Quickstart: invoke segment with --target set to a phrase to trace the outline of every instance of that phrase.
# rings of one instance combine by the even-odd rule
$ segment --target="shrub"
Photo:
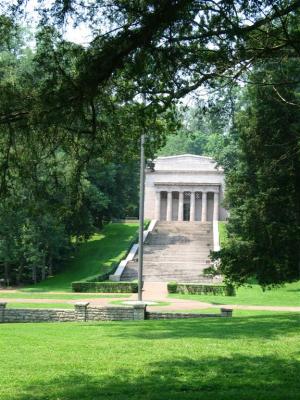
[[[168,285],[168,293],[193,294],[208,294],[219,295],[234,296],[235,292],[234,287],[228,287],[231,285],[221,285],[203,284],[183,283],[179,283],[170,282]]]
[[[75,292],[92,292],[113,293],[138,293],[138,286],[137,282],[113,282],[109,281],[101,282],[82,281],[78,282],[72,282],[72,290]]]
[[[168,292],[171,293],[176,293],[177,291],[177,282],[169,282],[168,285]]]
[[[225,286],[225,290],[224,288],[225,294],[227,296],[234,296],[236,295],[236,291],[234,285],[231,283],[227,283]]]

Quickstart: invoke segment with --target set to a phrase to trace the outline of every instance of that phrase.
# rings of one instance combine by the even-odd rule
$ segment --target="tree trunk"
[[[18,269],[16,279],[17,281],[17,285],[20,285],[21,283],[21,278],[24,268],[24,259],[22,259]]]
[[[37,273],[36,268],[36,266],[34,266],[36,265],[32,266],[32,279],[35,284],[37,283],[37,276],[36,271]]]
[[[48,260],[49,266],[49,275],[52,276],[53,274],[53,259],[51,253],[49,256],[49,262]]]
[[[7,261],[5,261],[4,264],[4,274],[5,282],[6,286],[9,286],[9,282],[10,278],[9,273],[9,266]]]
[[[41,275],[41,279],[44,280],[46,279],[46,256],[45,251],[42,258],[42,264],[41,269],[42,269],[41,273],[42,271]]]

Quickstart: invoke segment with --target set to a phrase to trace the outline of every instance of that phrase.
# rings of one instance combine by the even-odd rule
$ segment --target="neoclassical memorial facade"
[[[188,154],[174,156],[160,157],[154,160],[153,168],[147,168],[146,172],[145,187],[145,218],[167,221],[200,221],[204,222],[209,221],[226,219],[227,212],[221,205],[224,194],[224,172],[216,163],[212,158],[208,157]]]

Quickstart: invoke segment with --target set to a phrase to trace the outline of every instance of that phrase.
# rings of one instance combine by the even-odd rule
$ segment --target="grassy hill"
[[[49,278],[44,281],[24,289],[31,291],[37,290],[52,291],[66,291],[71,290],[71,282],[81,280],[87,277],[106,272],[110,268],[112,264],[121,260],[125,255],[131,242],[137,233],[138,223],[113,223],[106,226],[101,232],[94,235],[91,239],[86,242],[81,244],[71,260],[63,267],[62,271],[55,276]]]

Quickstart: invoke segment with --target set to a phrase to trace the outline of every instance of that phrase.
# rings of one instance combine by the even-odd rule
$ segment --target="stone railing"
[[[42,309],[26,308],[22,309],[6,308],[7,303],[0,303],[0,304],[0,323],[35,322],[67,322],[106,321],[124,321],[128,320],[161,319],[173,319],[196,318],[219,317],[232,317],[232,309],[221,308],[220,313],[211,314],[193,313],[146,312],[146,306],[142,304],[137,304],[132,306],[100,307],[92,307],[86,302],[76,303],[73,309]]]
[[[220,249],[219,232],[219,221],[215,220],[213,222],[213,250],[215,251],[219,251]]]
[[[133,260],[138,250],[139,246],[137,242],[135,245],[134,243],[128,254],[126,258],[120,262],[114,274],[113,274],[109,276],[109,280],[114,281],[120,281],[122,274],[128,263],[128,262]],[[157,220],[151,220],[148,229],[143,231],[143,241],[144,243],[149,234],[154,228],[156,224]]]

